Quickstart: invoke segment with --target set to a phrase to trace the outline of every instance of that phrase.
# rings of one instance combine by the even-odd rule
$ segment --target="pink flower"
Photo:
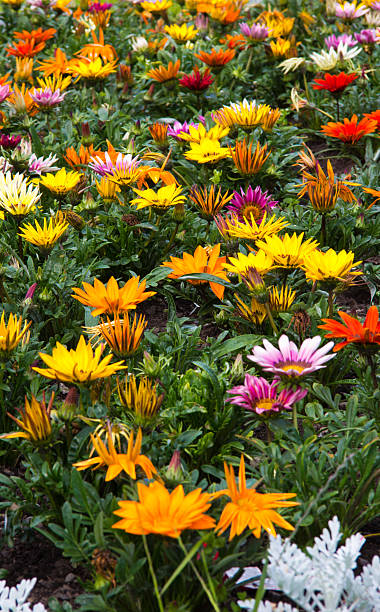
[[[261,24],[254,24],[250,26],[246,23],[241,23],[240,26],[240,30],[244,37],[250,40],[262,41],[269,37],[269,30],[265,25]]]
[[[0,87],[0,103],[10,96],[11,92],[11,90],[8,84],[6,84],[1,86]]]
[[[249,186],[246,192],[241,187],[240,194],[236,191],[234,192],[234,196],[227,207],[228,210],[237,215],[239,220],[242,221],[246,218],[250,219],[250,215],[253,214],[256,222],[261,221],[265,212],[268,212],[279,203],[271,199],[272,196],[268,195],[268,191],[263,192],[258,185],[254,190]]]
[[[46,108],[50,108],[56,106],[63,101],[67,92],[63,93],[60,92],[60,89],[55,90],[54,92],[48,87],[44,89],[34,89],[33,93],[29,95],[38,107]]]
[[[189,127],[192,126],[196,128],[196,130],[199,126],[199,122],[198,124],[192,122],[188,123],[186,121],[183,123],[178,122],[180,121],[175,121],[173,125],[168,127],[168,131],[167,134],[177,140],[181,140],[182,139],[178,136],[182,132],[189,133]]]
[[[37,156],[33,153],[30,157],[28,161],[28,172],[31,174],[35,174],[40,175],[45,172],[59,170],[59,167],[54,165],[59,159],[55,156],[51,152],[47,158],[41,157],[37,158]]]
[[[91,157],[89,165],[89,168],[101,176],[113,175],[118,171],[125,171],[130,170],[132,166],[137,167],[141,162],[137,157],[133,158],[131,154],[126,154],[118,153],[115,164],[111,159],[107,151],[105,154],[105,160],[102,160],[99,156]]]
[[[337,3],[335,4],[336,16],[343,19],[352,20],[361,17],[369,12],[369,8],[364,5],[357,6],[356,1],[351,3],[345,0],[344,4]]]
[[[304,398],[308,391],[299,387],[295,390],[291,389],[283,389],[278,393],[277,387],[280,383],[279,379],[269,383],[266,379],[246,374],[244,384],[233,388],[227,391],[230,394],[234,395],[234,398],[226,400],[247,410],[256,412],[258,414],[267,414],[271,412],[278,412],[285,409],[291,410],[294,403]]]
[[[340,42],[341,42],[349,47],[353,47],[357,44],[356,43],[355,39],[353,38],[351,34],[345,34],[345,33],[338,36],[332,35],[324,39],[324,41],[328,48],[329,50],[332,46],[335,49],[339,48],[338,47]]]
[[[253,347],[253,355],[249,355],[248,358],[262,367],[266,371],[272,372],[278,375],[283,375],[296,378],[313,372],[321,368],[325,367],[323,364],[333,358],[334,354],[327,355],[328,352],[334,345],[333,341],[329,342],[318,350],[321,341],[321,337],[317,336],[305,339],[299,349],[286,335],[282,335],[278,343],[279,349],[275,348],[267,339],[262,340],[265,348],[257,346]]]
[[[354,35],[357,41],[361,44],[371,45],[376,43],[377,37],[377,33],[375,29],[365,29],[358,33],[354,33]]]

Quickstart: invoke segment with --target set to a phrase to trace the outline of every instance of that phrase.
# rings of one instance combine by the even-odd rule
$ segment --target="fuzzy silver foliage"
[[[24,579],[15,587],[11,587],[6,586],[6,582],[4,580],[0,581],[0,612],[47,612],[43,604],[39,603],[31,607],[31,604],[26,601],[35,585],[37,579],[34,578],[29,580]]]

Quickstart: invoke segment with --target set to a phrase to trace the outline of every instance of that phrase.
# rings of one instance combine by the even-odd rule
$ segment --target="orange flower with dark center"
[[[232,158],[236,168],[241,174],[248,176],[258,173],[271,153],[271,151],[267,152],[267,143],[262,148],[258,142],[255,149],[256,150],[252,151],[253,145],[252,141],[249,145],[244,137],[243,141],[236,141],[234,147],[229,147]]]
[[[193,54],[204,63],[211,67],[222,67],[228,63],[234,58],[235,54],[235,49],[229,49],[225,50],[221,49],[218,52],[214,47],[209,54],[204,51],[199,51],[199,53]]]
[[[201,212],[201,216],[210,221],[215,215],[219,213],[224,206],[233,198],[234,194],[229,194],[227,190],[222,196],[221,187],[217,192],[214,185],[213,183],[208,191],[207,187],[203,187],[193,186],[189,194],[190,198]]]
[[[374,119],[364,118],[359,121],[357,115],[354,114],[351,119],[345,118],[343,122],[330,122],[326,125],[321,126],[321,131],[327,136],[340,139],[343,142],[350,144],[354,144],[366,135],[375,132],[377,129],[377,121]]]
[[[310,197],[310,191],[316,189],[319,182],[320,187],[323,185],[332,187],[336,186],[337,196],[347,203],[355,202],[357,199],[349,187],[350,186],[359,186],[361,184],[345,180],[336,180],[330,160],[327,160],[327,176],[324,172],[319,164],[315,166],[317,170],[317,176],[314,175],[308,172],[304,172],[303,177],[304,181],[303,186],[298,195],[299,199],[308,192]]]
[[[147,77],[155,80],[161,83],[165,83],[165,82],[173,80],[177,77],[180,66],[180,61],[179,59],[174,63],[170,61],[166,69],[164,65],[157,67],[159,68],[152,69],[147,73]]]
[[[42,50],[43,50],[45,46],[45,42],[36,43],[34,39],[29,40],[16,43],[14,47],[7,47],[7,55],[12,55],[18,57],[33,57]]]
[[[41,27],[36,30],[32,30],[31,32],[24,30],[21,32],[14,32],[13,34],[14,38],[24,42],[33,40],[37,43],[44,42],[52,38],[56,34],[56,29],[52,28],[45,29],[44,31]]]
[[[312,84],[313,89],[324,90],[329,91],[332,95],[336,96],[340,96],[346,88],[351,83],[358,78],[358,75],[353,73],[349,74],[342,72],[337,75],[333,75],[326,73],[324,78],[316,79]]]
[[[345,346],[352,343],[360,345],[365,349],[372,345],[380,345],[380,326],[378,310],[376,306],[371,306],[368,311],[363,325],[357,318],[353,317],[342,311],[338,311],[338,314],[344,323],[341,323],[333,319],[322,319],[324,325],[317,326],[321,329],[331,332],[326,334],[326,338],[344,338],[344,341],[339,343],[334,346],[333,351],[337,352]],[[370,348],[377,348],[373,346]]]

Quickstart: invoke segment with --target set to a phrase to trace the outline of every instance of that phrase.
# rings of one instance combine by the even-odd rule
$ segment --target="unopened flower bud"
[[[66,211],[66,218],[68,223],[75,229],[79,231],[83,229],[85,222],[81,216],[76,213],[72,211]]]
[[[180,203],[175,205],[173,212],[173,216],[174,220],[178,223],[182,222],[185,216],[185,210],[184,203],[182,202]]]
[[[176,480],[176,481],[181,479],[182,471],[181,463],[180,458],[180,450],[174,450],[173,454],[166,473],[167,478],[172,480]]]
[[[242,354],[239,353],[236,357],[231,369],[231,371],[230,378],[232,382],[241,380],[244,376],[244,366],[243,361]]]

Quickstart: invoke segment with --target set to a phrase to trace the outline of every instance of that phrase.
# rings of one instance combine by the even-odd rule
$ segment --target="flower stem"
[[[251,47],[250,50],[246,67],[245,71],[248,73],[249,71],[253,56],[253,47]]]
[[[215,612],[220,612],[220,608],[218,604],[215,600],[212,593],[208,588],[204,580],[198,571],[194,564],[190,559],[189,563],[193,570],[200,583],[206,594]],[[182,541],[180,536],[178,536],[178,541],[181,548],[186,557],[188,555],[187,551]]]
[[[328,296],[328,315],[330,318],[333,314],[334,298],[334,290],[330,290]]]
[[[299,433],[298,423],[297,412],[297,408],[296,404],[294,404],[292,410],[292,417],[293,423],[295,430]]]
[[[160,612],[164,612],[164,608],[163,604],[158,587],[158,583],[154,569],[153,564],[148,545],[146,536],[143,534],[142,536],[144,547],[148,562],[149,568],[151,575],[154,587],[154,589]]]
[[[321,225],[321,231],[320,242],[320,246],[324,246],[326,243],[327,238],[326,225],[326,215],[324,214],[322,214]]]
[[[366,353],[367,360],[370,367],[372,380],[373,382],[374,389],[378,389],[378,385],[376,371],[376,365],[375,363],[372,355],[368,353]]]
[[[339,103],[339,99],[337,96],[336,101],[337,116],[337,120],[339,123],[340,119],[340,110]]]
[[[166,248],[165,249],[163,253],[163,257],[165,257],[170,250],[173,244],[179,228],[181,222],[176,222],[176,224],[174,228],[171,236]]]
[[[266,312],[274,334],[276,337],[278,334],[278,330],[274,320],[268,303],[267,302],[264,304]]]

